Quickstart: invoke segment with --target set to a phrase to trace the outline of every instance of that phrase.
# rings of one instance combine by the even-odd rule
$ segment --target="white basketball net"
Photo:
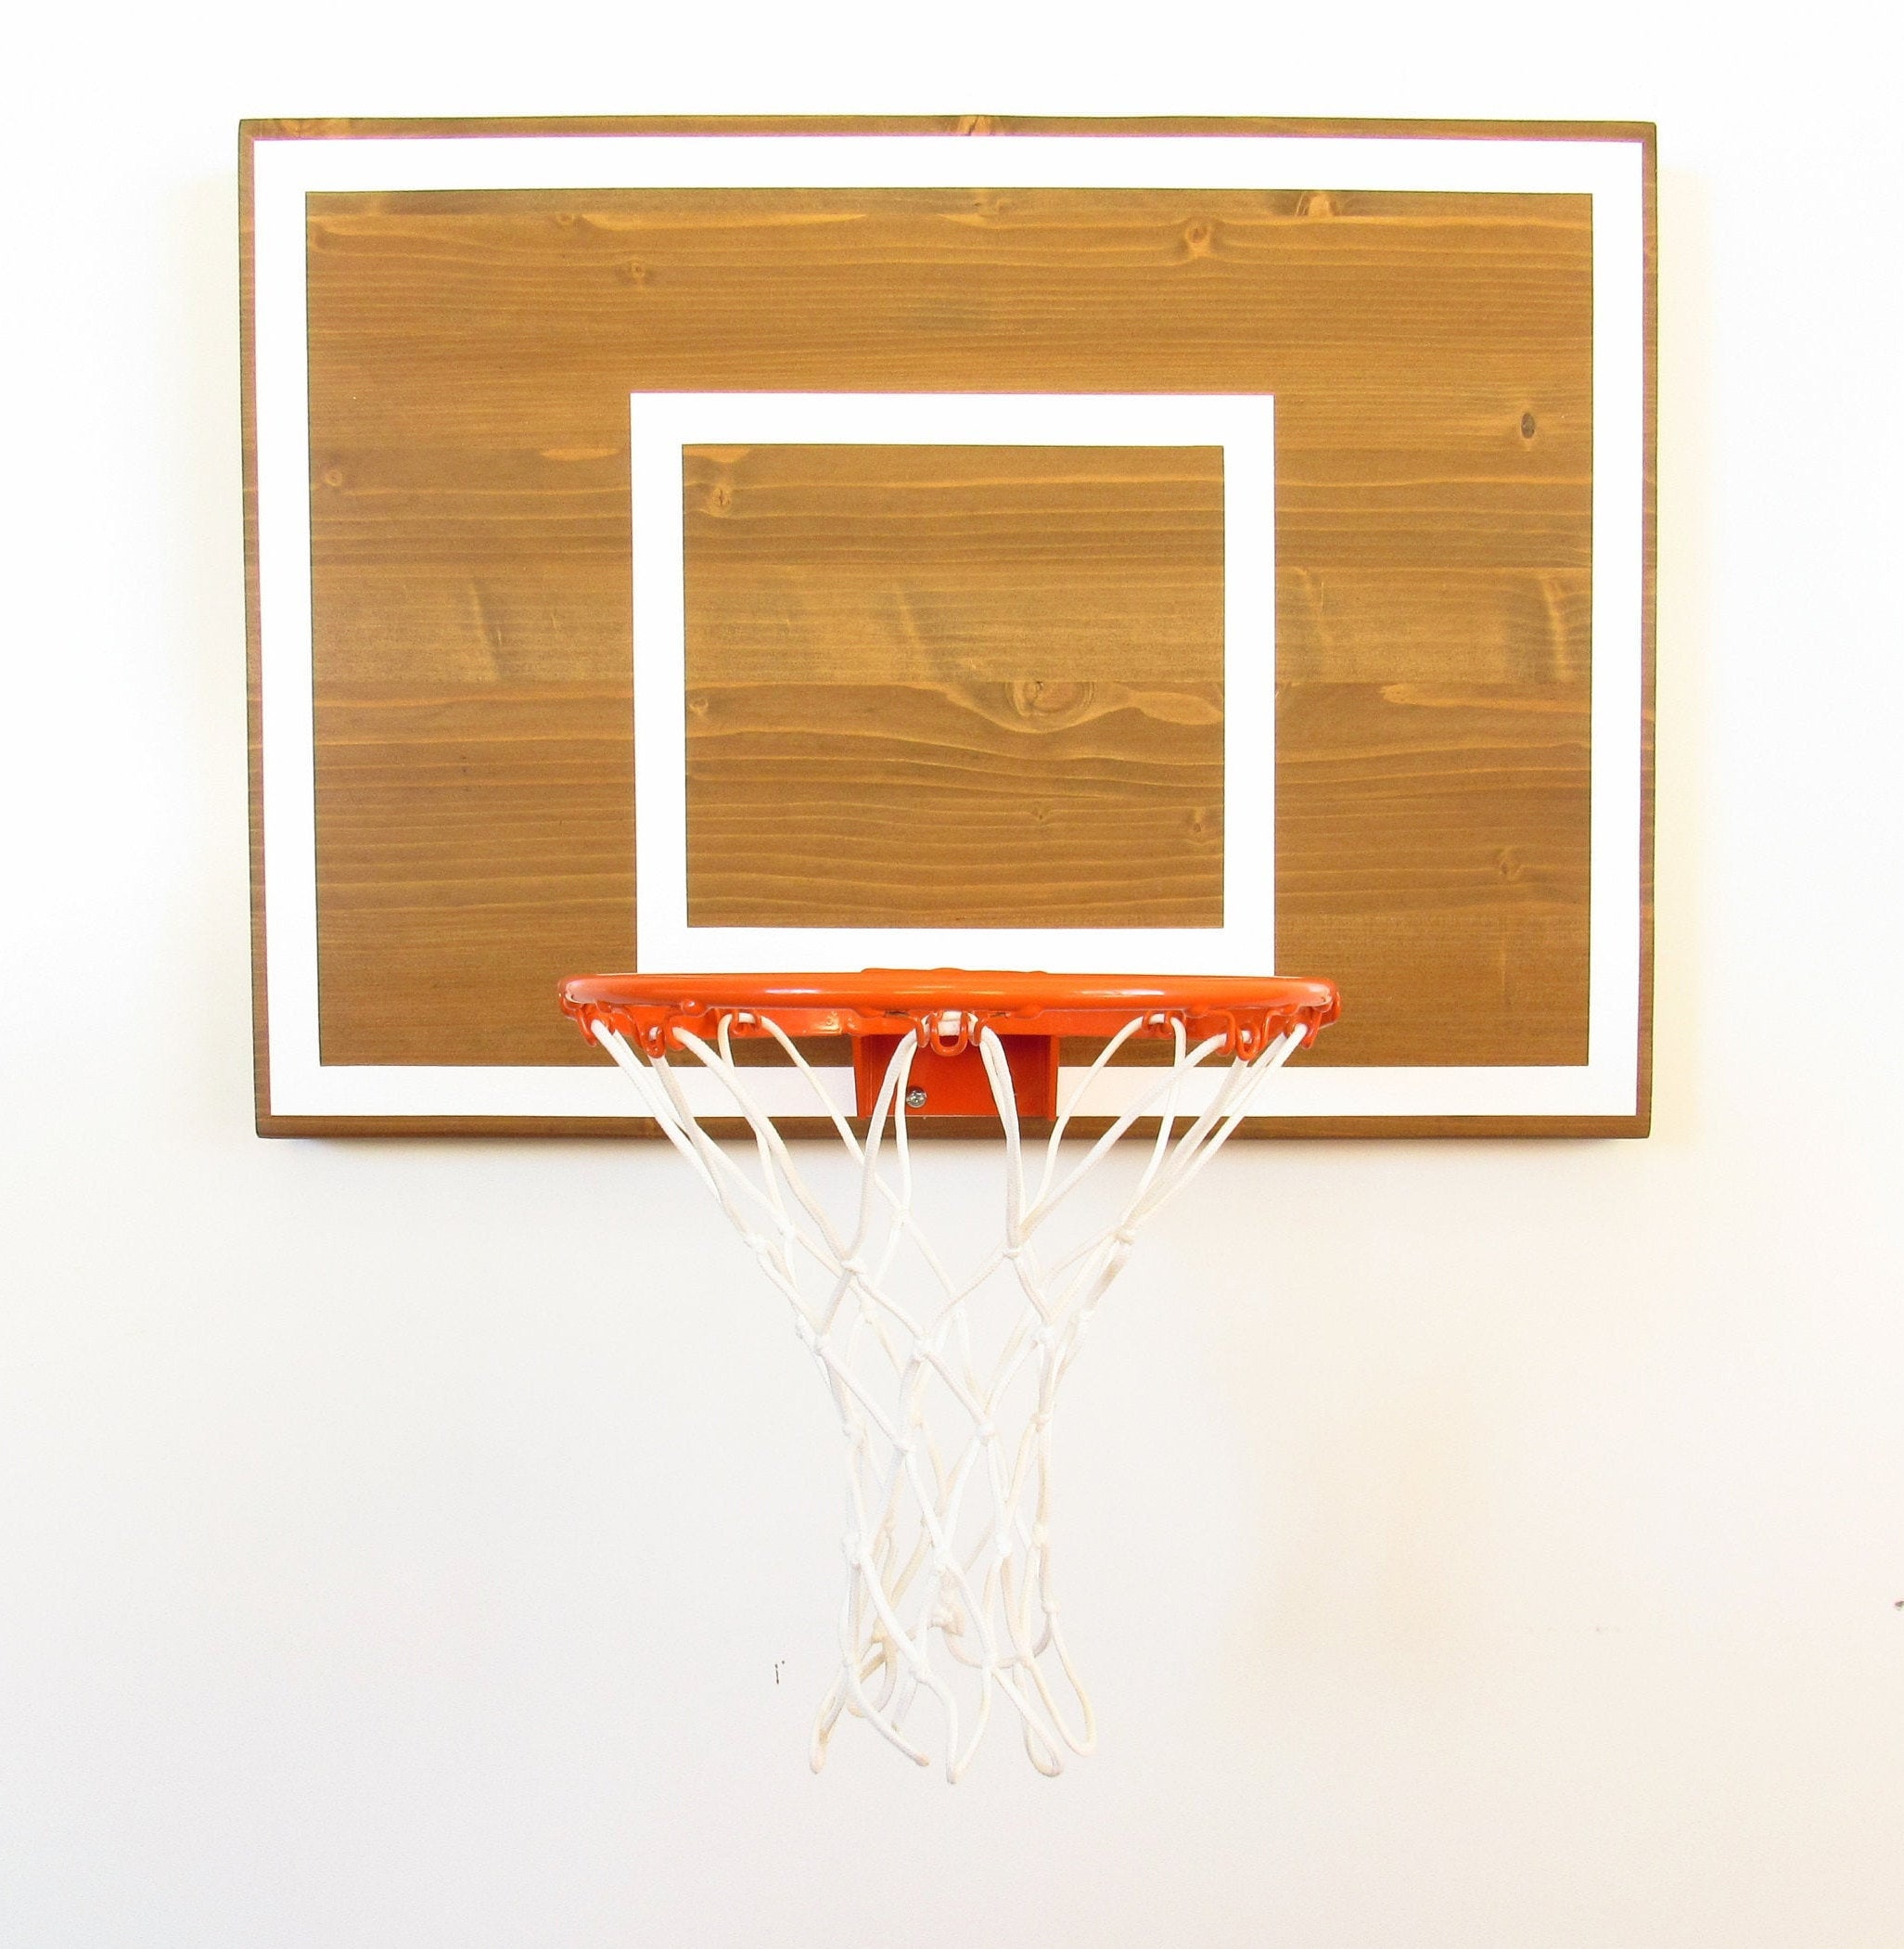
[[[922,1702],[952,1782],[964,1776],[999,1700],[1018,1713],[1030,1762],[1048,1776],[1094,1747],[1094,1716],[1061,1633],[1049,1543],[1052,1423],[1058,1388],[1139,1227],[1195,1176],[1235,1129],[1260,1083],[1303,1040],[1299,1026],[1271,1041],[1257,1058],[1215,1064],[1204,1108],[1184,1109],[1185,1081],[1223,1050],[1221,1036],[1190,1046],[1177,1020],[1170,1065],[1139,1071],[1149,1086],[1079,1158],[1062,1151],[1064,1135],[1093,1083],[1146,1019],[1126,1023],[1062,1106],[1051,1136],[1026,1154],[1004,1047],[988,1026],[976,1034],[1004,1134],[1004,1214],[999,1236],[954,1271],[916,1225],[904,1096],[918,1034],[905,1036],[891,1059],[863,1143],[786,1033],[755,1014],[741,1019],[772,1036],[811,1084],[814,1100],[862,1172],[856,1208],[837,1217],[817,1200],[732,1054],[730,1017],[711,1043],[677,1026],[672,1037],[722,1083],[753,1135],[729,1148],[704,1131],[668,1063],[649,1060],[604,1021],[593,1032],[638,1087],[647,1109],[706,1186],[791,1310],[796,1332],[819,1366],[847,1441],[847,1585],[840,1618],[840,1668],[815,1720],[811,1761],[817,1771],[843,1711],[864,1719],[921,1766],[931,1763],[930,1737],[916,1728]],[[1140,1119],[1158,1119],[1135,1180],[1081,1244],[1055,1240],[1052,1219]]]

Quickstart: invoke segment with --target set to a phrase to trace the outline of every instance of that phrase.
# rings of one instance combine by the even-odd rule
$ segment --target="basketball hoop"
[[[1140,1226],[1195,1175],[1238,1125],[1266,1078],[1339,1012],[1329,982],[1263,978],[1135,979],[940,971],[811,975],[577,977],[561,984],[561,1007],[619,1064],[790,1307],[796,1332],[821,1369],[846,1437],[849,1497],[840,1668],[817,1716],[811,1751],[817,1771],[842,1712],[862,1717],[922,1766],[932,1755],[907,1725],[924,1696],[941,1712],[947,1779],[963,1776],[1000,1699],[1018,1713],[1031,1763],[1045,1775],[1094,1747],[1094,1717],[1061,1632],[1049,1546],[1052,1423],[1058,1386]],[[969,1265],[952,1267],[915,1221],[910,1119],[994,1117],[1004,1143],[1003,1225]],[[808,1186],[758,1086],[773,1071],[735,1062],[735,1039],[767,1038],[779,1046],[861,1174],[850,1211],[832,1214]],[[1141,1166],[1080,1239],[1059,1236],[1074,1198],[1127,1134],[1143,1129]],[[752,1134],[730,1149],[707,1130],[684,1084],[683,1058],[697,1062]],[[859,1134],[828,1081],[795,1043],[811,1035],[852,1038]],[[1110,1077],[1123,1088],[1082,1157],[1067,1159],[1062,1143]],[[1060,1099],[1059,1043],[1063,1037],[1103,1038],[1104,1047]],[[1169,1045],[1162,1065],[1118,1067],[1118,1053],[1147,1039]],[[1049,1124],[1028,1158],[1027,1120]]]

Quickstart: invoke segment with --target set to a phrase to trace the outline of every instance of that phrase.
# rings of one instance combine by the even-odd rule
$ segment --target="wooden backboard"
[[[1255,1134],[1644,1133],[1649,1100],[1654,305],[1653,132],[1640,126],[1041,122],[248,123],[241,147],[259,1122],[262,1132],[648,1131],[623,1080],[555,1010],[560,976],[619,968],[927,966],[1326,974],[1343,989],[1345,1018],[1293,1069]]]

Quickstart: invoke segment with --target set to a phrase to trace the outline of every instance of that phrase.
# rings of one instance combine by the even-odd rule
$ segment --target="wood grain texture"
[[[1641,132],[1642,163],[1643,304],[1643,396],[1641,726],[1640,993],[1637,1103],[1625,1135],[1643,1136],[1651,1134],[1654,1095],[1655,874],[1655,870],[1657,519],[1658,323],[1658,220],[1656,136],[1650,124]]]
[[[1356,199],[1321,190],[1242,213],[1208,197],[1155,198],[1127,224],[975,190],[963,215],[945,212],[920,263],[888,249],[893,210],[850,211],[858,238],[805,211],[777,226],[813,249],[764,275],[778,305],[762,343],[737,363],[718,340],[747,327],[747,303],[720,302],[712,286],[757,279],[760,211],[655,212],[511,205],[500,230],[446,199],[313,199],[313,384],[330,414],[313,475],[318,615],[326,1058],[417,1061],[415,1020],[444,1007],[491,1045],[454,1060],[591,1060],[565,1027],[531,1029],[543,980],[496,945],[500,917],[557,973],[630,958],[629,814],[610,809],[609,751],[627,745],[626,392],[641,386],[774,388],[818,368],[840,390],[916,383],[922,342],[938,389],[1003,390],[1008,370],[1066,372],[1061,390],[1257,390],[1279,392],[1279,734],[1283,815],[1327,836],[1345,793],[1363,807],[1340,888],[1328,891],[1325,851],[1285,837],[1278,869],[1284,959],[1343,977],[1352,1011],[1326,1045],[1338,1060],[1475,1060],[1490,1014],[1513,1020],[1524,1060],[1574,1060],[1584,1002],[1584,887],[1568,894],[1584,829],[1584,692],[1590,677],[1584,212],[1548,199]],[[242,146],[247,543],[257,832],[255,519],[248,178],[254,140],[444,133],[1236,133],[1638,139],[1645,148],[1647,428],[1642,1035],[1650,1051],[1655,215],[1652,131],[1640,125],[1182,121],[1097,123],[976,116],[832,122],[796,119],[248,123]],[[1264,1135],[1642,1132],[1645,1083],[1636,1118],[1261,1122]],[[982,722],[1030,678],[1001,672],[989,702],[929,678],[926,702]],[[1489,758],[1472,794],[1441,776],[1454,719]],[[260,1106],[269,1103],[262,974],[263,885],[253,868]],[[1405,302],[1368,303],[1372,281],[1412,282],[1412,252],[1446,266]],[[1195,276],[1209,312],[1271,298],[1257,333],[1177,302]],[[573,308],[578,285],[615,275],[642,300]],[[839,299],[853,315],[782,329],[800,300]],[[1464,1021],[1424,1011],[1452,978],[1477,1004]],[[1403,918],[1399,968],[1382,927],[1427,894],[1428,933]],[[260,1128],[351,1131],[358,1121],[262,1116]],[[459,705],[499,706],[495,735],[470,739]],[[505,1131],[514,1120],[443,1119],[418,1129]],[[589,803],[581,819],[557,812],[565,772]],[[1476,324],[1488,344],[1463,363],[1457,341]],[[1342,324],[1366,324],[1372,371]],[[409,827],[393,844],[374,830],[392,816]],[[1496,546],[1470,545],[1499,516]],[[709,297],[716,332],[696,341]]]
[[[1279,628],[1288,646],[1278,725],[1280,949],[1287,967],[1352,964],[1354,1005],[1322,1061],[1578,1061],[1584,1033],[1585,759],[1573,710],[1589,663],[1591,233],[1584,199],[982,189],[966,192],[714,192],[313,197],[310,228],[326,1059],[415,1060],[415,1023],[442,999],[419,960],[455,891],[470,944],[451,957],[467,1006],[528,1060],[589,1060],[519,1012],[553,967],[627,961],[627,830],[595,800],[573,812],[486,789],[455,737],[432,772],[410,741],[362,742],[357,718],[368,686],[413,717],[457,688],[482,701],[503,741],[583,771],[626,734],[626,396],[631,390],[1273,391],[1278,396]],[[1013,569],[1064,542],[1064,509],[1017,506],[1003,489],[965,511],[992,545],[962,551],[970,588],[949,606],[942,570],[962,552],[942,520],[939,558],[862,562],[887,581],[885,630],[865,601],[837,637],[842,666],[912,635],[902,721],[998,780],[1004,724],[970,681],[1048,686],[1064,651],[1028,622]],[[727,861],[706,883],[707,911],[860,917],[908,885],[917,779],[869,807],[824,793],[788,814],[810,855],[775,888],[739,867],[787,780],[762,763],[763,701],[710,681],[700,693],[699,831]],[[712,477],[686,483],[703,563],[738,547],[733,505],[775,497],[808,596],[773,639],[797,672],[825,663],[838,622],[816,593],[838,577],[838,482],[774,481],[761,451],[726,461],[729,510],[711,513]],[[1135,823],[1142,872],[1128,898],[1149,915],[1204,913],[1220,865],[1207,762],[1176,705],[1102,715],[1168,744],[1181,789]],[[1074,926],[1117,911],[1115,884],[1092,876],[1083,825],[1047,824],[1046,880],[945,881],[973,913],[1016,897]],[[413,790],[395,773],[465,783],[401,848],[364,848],[352,823],[384,817]],[[1172,598],[1167,558],[1132,547],[1134,503],[1111,588],[1154,594],[1150,628]],[[811,688],[806,711],[784,712],[821,772],[845,726]],[[760,572],[726,583],[728,612],[695,625],[705,648],[744,608],[773,611]],[[1004,802],[983,839],[1024,841],[1048,792]],[[591,722],[544,717],[549,684],[582,685],[594,700]],[[1396,784],[1410,752],[1438,779],[1424,799]],[[856,896],[824,871],[826,845],[848,845]],[[1485,728],[1475,765],[1450,757],[1455,724]],[[1500,686],[1536,713],[1503,736]],[[1192,522],[1174,599],[1199,584]],[[1426,682],[1437,708],[1398,699]]]
[[[327,686],[318,726],[321,966],[358,977],[327,980],[322,1021],[327,1046],[372,1050],[382,1062],[441,1063],[446,1046],[468,1063],[570,1062],[588,1052],[553,1002],[561,975],[602,957],[632,958],[628,855],[633,844],[628,685],[512,685],[491,696],[452,686]]]
[[[1490,1139],[1529,1137],[1588,1139],[1645,1136],[1649,1121],[1644,1113],[1629,1116],[1578,1117],[1393,1117],[1247,1119],[1237,1127],[1236,1136],[1298,1140],[1454,1138]],[[263,1114],[257,1120],[260,1135],[318,1137],[573,1137],[665,1142],[653,1120],[530,1117],[399,1117],[293,1116]],[[984,1144],[995,1151],[1000,1129],[995,1119],[946,1118],[918,1122],[911,1130],[912,1142]],[[787,1140],[837,1141],[832,1123],[818,1118],[775,1119],[776,1131]],[[742,1120],[711,1118],[701,1122],[706,1133],[723,1141],[749,1141],[753,1133]],[[1110,1127],[1107,1120],[1078,1119],[1068,1132],[1080,1140],[1094,1139]],[[1139,1143],[1156,1135],[1156,1120],[1140,1120],[1128,1128],[1129,1140]],[[1021,1133],[1032,1141],[1049,1135],[1049,1125],[1027,1119]]]
[[[1484,141],[1632,141],[1652,148],[1655,127],[1647,122],[1454,118],[1361,118],[1194,116],[1058,117],[970,113],[954,115],[832,116],[760,115],[326,118],[251,118],[239,123],[241,151],[259,141],[382,139],[426,136],[522,136],[570,135],[1071,135],[1105,137],[1138,135],[1222,135],[1419,137]]]
[[[247,762],[249,814],[249,868],[254,1121],[260,1135],[266,1135],[272,1099],[267,985],[267,916],[263,836],[262,640],[259,561],[259,519],[255,377],[256,371],[254,173],[249,125],[241,134],[237,171],[242,521],[245,571]]]
[[[1214,449],[883,448],[789,446],[688,451],[684,494],[688,734],[688,908],[694,924],[717,926],[1211,927],[1222,924],[1223,696],[1221,453]]]
[[[1298,683],[1284,686],[1278,717],[1278,939],[1299,939],[1346,994],[1404,1000],[1408,1006],[1365,1010],[1339,1050],[1325,1037],[1313,1059],[1338,1063],[1501,1062],[1508,1050],[1519,1060],[1583,1064],[1587,1049],[1589,689],[1584,683],[1514,686]],[[1434,1036],[1424,1033],[1423,1014],[1436,1017]]]

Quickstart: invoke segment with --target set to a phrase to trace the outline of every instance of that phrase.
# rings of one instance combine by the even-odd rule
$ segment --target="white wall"
[[[8,48],[5,462],[6,1202],[0,1303],[0,1940],[19,1949],[484,1944],[985,1943],[1893,1949],[1904,1928],[1904,1309],[1898,1236],[1899,272],[1904,156],[1879,11],[1829,4],[1768,19],[1663,6],[1071,9],[986,0],[956,10],[520,7],[349,0],[322,8],[68,9]],[[767,1295],[660,1151],[617,1146],[261,1143],[249,1134],[233,155],[239,115],[776,109],[1593,116],[1656,119],[1663,156],[1659,1132],[1649,1143],[1239,1148],[1148,1237],[1073,1383],[1061,1521],[1070,1622],[1106,1723],[1103,1753],[1047,1783],[1002,1738],[956,1790],[849,1726],[818,1779],[802,1760],[837,1571],[833,1437],[812,1378]],[[942,1156],[954,1215],[989,1209],[985,1159]]]

